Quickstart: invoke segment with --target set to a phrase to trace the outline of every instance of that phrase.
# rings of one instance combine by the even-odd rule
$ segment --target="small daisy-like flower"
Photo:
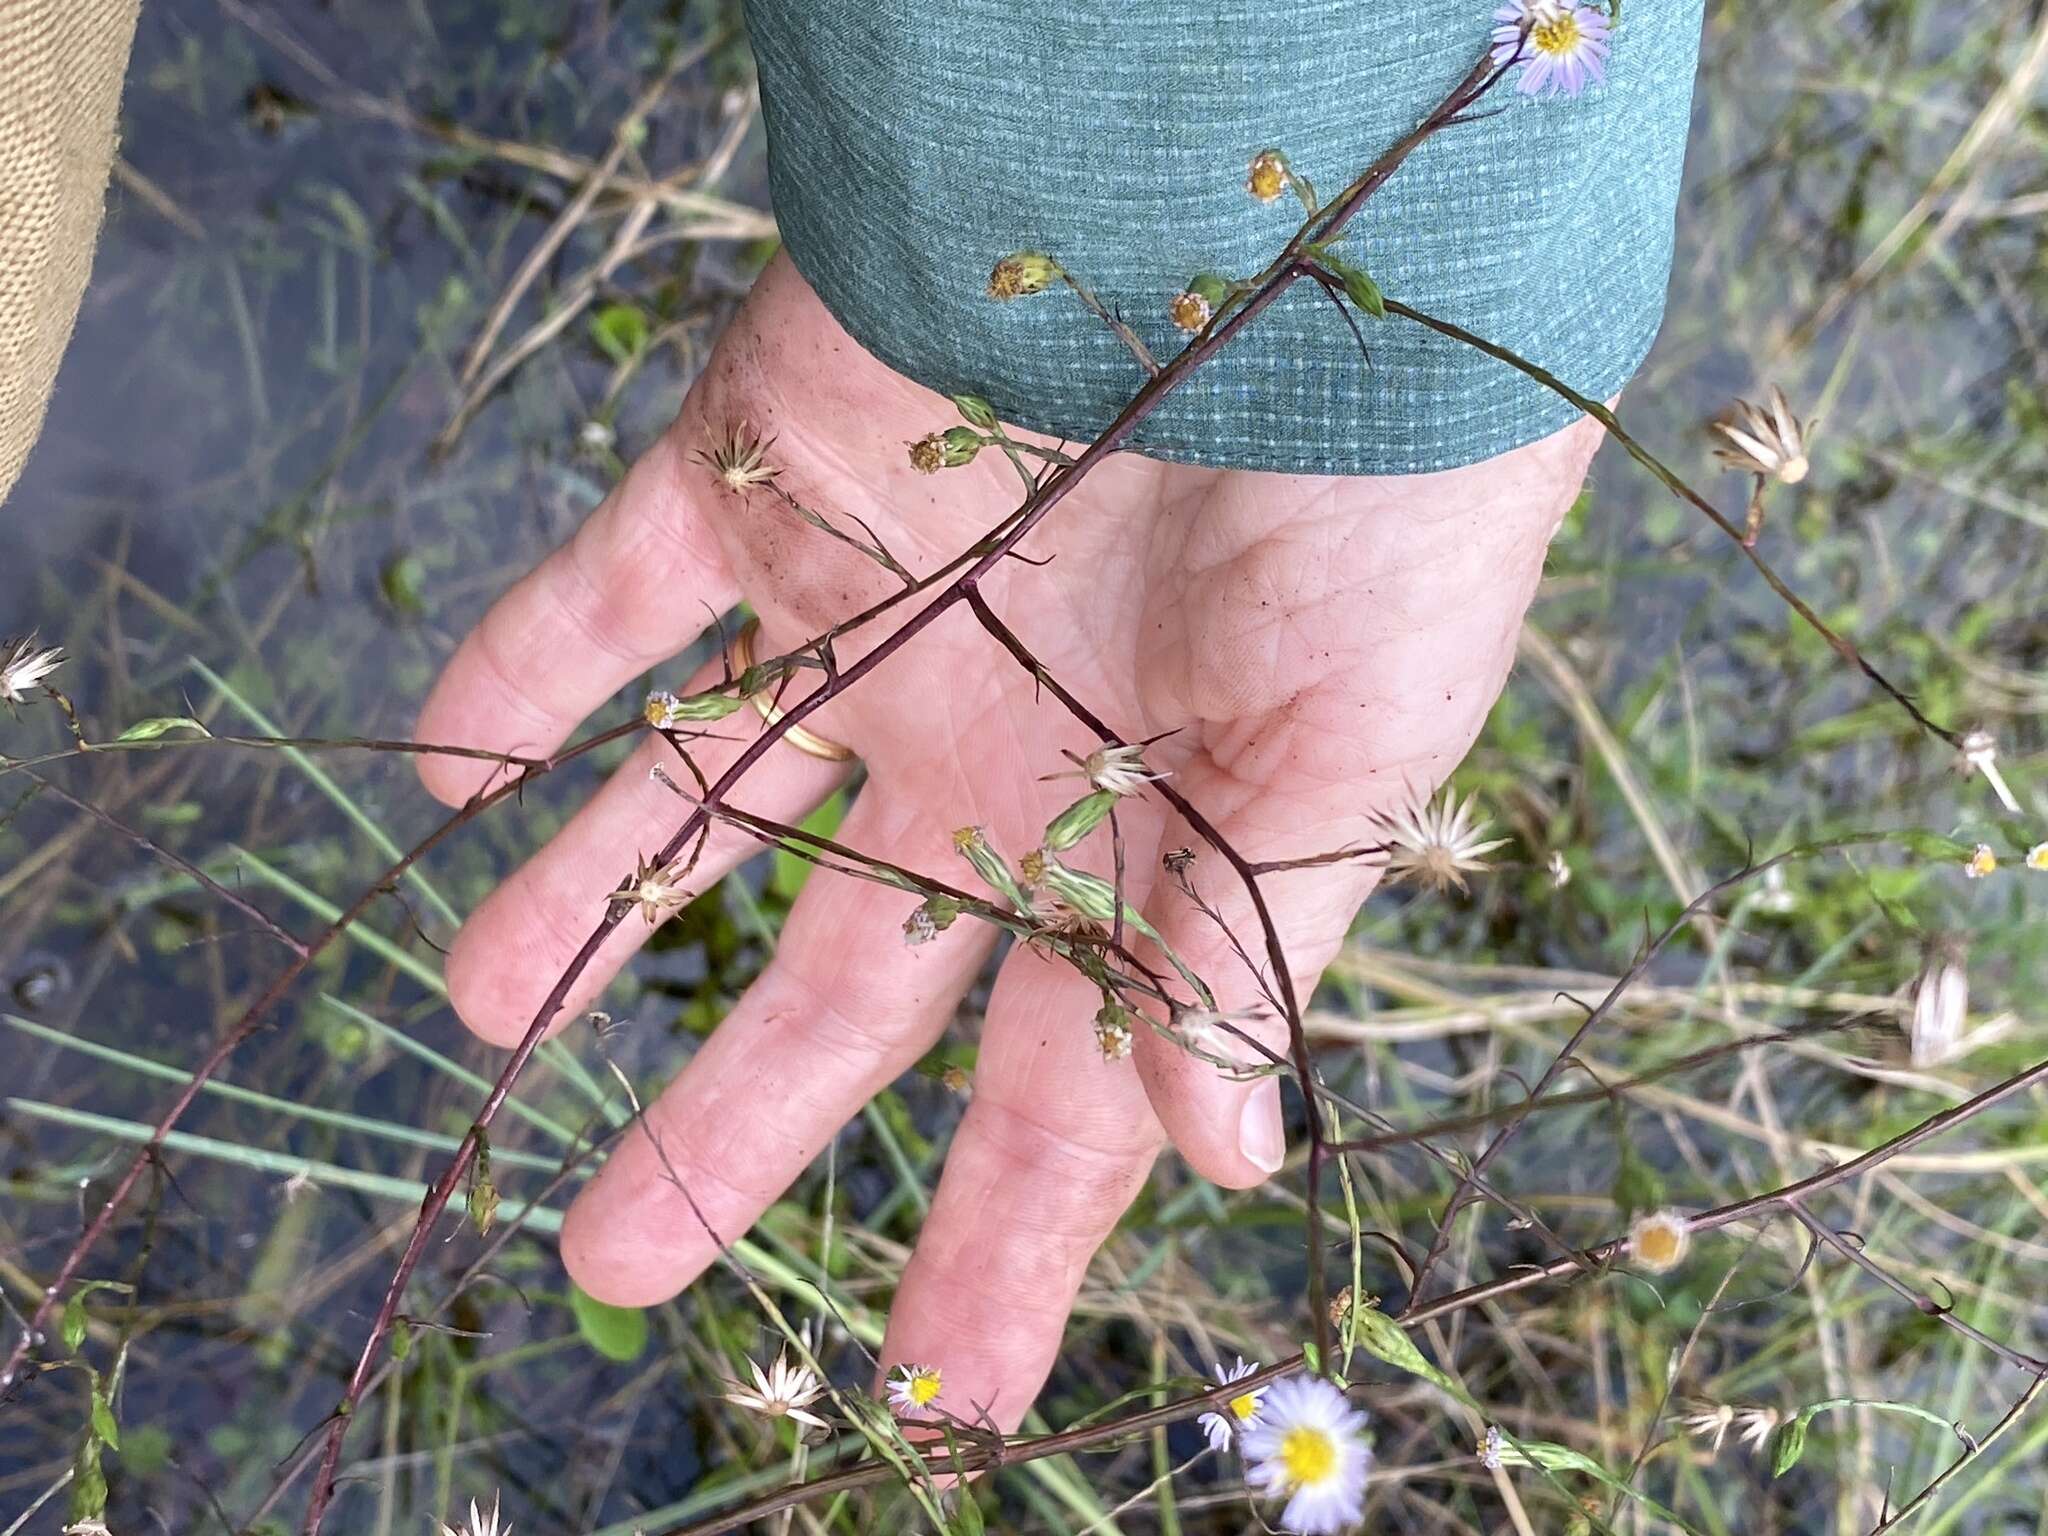
[[[650,927],[659,923],[668,915],[688,903],[690,895],[676,873],[655,861],[643,859],[633,875],[612,893],[611,901],[636,905]]]
[[[672,729],[683,722],[680,697],[668,690],[657,690],[649,693],[643,706],[643,718],[648,725],[657,729]]]
[[[807,1366],[790,1364],[784,1352],[779,1352],[774,1363],[765,1373],[756,1361],[747,1361],[754,1385],[750,1388],[736,1381],[729,1381],[725,1401],[769,1419],[786,1418],[821,1430],[829,1428],[827,1420],[808,1410],[824,1393],[824,1386],[818,1375]]]
[[[1259,1386],[1226,1399],[1222,1412],[1212,1411],[1203,1413],[1196,1421],[1207,1437],[1212,1450],[1220,1452],[1226,1449],[1238,1435],[1258,1422],[1261,1402],[1268,1389]],[[1212,1370],[1219,1385],[1229,1386],[1255,1373],[1260,1367],[1258,1362],[1246,1362],[1241,1355],[1229,1369],[1218,1362]]]
[[[1703,1405],[1679,1421],[1690,1435],[1709,1437],[1709,1454],[1718,1454],[1728,1432],[1735,1420],[1735,1410],[1730,1404],[1709,1407]]]
[[[1553,849],[1549,857],[1547,867],[1554,889],[1562,889],[1569,885],[1573,877],[1573,872],[1562,851]]]
[[[2038,872],[2048,872],[2048,840],[2031,847],[2026,855],[2024,862],[2027,869]]]
[[[1743,1410],[1735,1416],[1739,1441],[1755,1452],[1761,1453],[1784,1417],[1776,1408],[1761,1406]]]
[[[457,1526],[450,1526],[444,1523],[439,1526],[440,1536],[511,1536],[511,1527],[500,1525],[500,1503],[498,1495],[494,1494],[493,1504],[487,1516],[473,1499],[470,1505],[468,1522]]]
[[[1118,1004],[1108,1002],[1097,1013],[1094,1024],[1095,1036],[1104,1061],[1114,1062],[1126,1059],[1133,1053],[1134,1037],[1129,1025],[1130,1014]]]
[[[1169,773],[1152,771],[1143,763],[1143,744],[1123,744],[1097,748],[1084,758],[1069,752],[1062,753],[1076,765],[1074,769],[1045,777],[1052,778],[1080,777],[1093,789],[1121,797],[1138,794],[1145,784],[1170,777]]]
[[[1995,740],[1988,731],[1978,729],[1968,733],[1961,741],[1957,767],[1964,776],[1981,773],[2005,809],[2013,815],[2021,814],[2021,807],[1997,765]]]
[[[905,1363],[897,1368],[888,1379],[887,1394],[890,1405],[901,1416],[925,1414],[933,1410],[942,1391],[942,1375],[937,1367]]]
[[[1505,1442],[1503,1433],[1498,1426],[1489,1425],[1481,1437],[1477,1452],[1481,1464],[1487,1471],[1499,1471],[1502,1466],[1502,1455]]]
[[[1937,948],[1929,957],[1915,985],[1913,1005],[1908,1034],[1911,1060],[1915,1066],[1932,1066],[1953,1059],[1961,1043],[1968,1011],[1969,995],[1967,974],[1959,953],[1951,948]]]
[[[1441,800],[1380,818],[1388,839],[1386,872],[1390,881],[1412,879],[1425,888],[1439,892],[1467,889],[1464,873],[1486,871],[1485,855],[1509,842],[1507,838],[1485,839],[1483,835],[1491,825],[1490,820],[1473,818],[1476,796],[1459,803],[1454,791],[1446,790]]]
[[[729,427],[722,436],[715,439],[710,449],[697,455],[699,461],[708,464],[727,489],[737,494],[743,494],[755,487],[772,483],[781,472],[779,467],[767,462],[766,455],[774,440],[760,438],[744,421]]]
[[[1286,1530],[1304,1536],[1331,1536],[1360,1522],[1371,1454],[1363,1435],[1368,1418],[1321,1376],[1295,1376],[1272,1385],[1259,1406],[1257,1421],[1242,1434],[1247,1484],[1265,1497],[1287,1500],[1278,1523]]]
[[[1790,485],[1801,483],[1811,471],[1806,444],[1806,428],[1792,412],[1782,391],[1773,385],[1766,406],[1737,399],[1726,415],[1713,423],[1713,429],[1726,440],[1714,448],[1716,456],[1732,468]]]
[[[608,423],[599,419],[592,419],[584,422],[578,432],[578,442],[583,449],[595,453],[607,451],[616,445],[616,430]]]
[[[1640,1216],[1631,1227],[1627,1243],[1628,1256],[1641,1268],[1656,1274],[1669,1271],[1682,1262],[1689,1248],[1692,1224],[1683,1214],[1672,1210],[1661,1210]]]
[[[1995,851],[1987,844],[1978,842],[1964,866],[1965,877],[1971,879],[1980,879],[1996,872],[1999,862]]]
[[[1291,181],[1291,173],[1286,158],[1278,150],[1268,149],[1257,154],[1249,164],[1245,191],[1255,199],[1263,203],[1274,202],[1285,194]]]
[[[1214,312],[1212,302],[1200,293],[1190,290],[1177,293],[1169,303],[1168,314],[1173,324],[1184,332],[1199,333],[1209,324]]]
[[[60,647],[39,647],[36,636],[32,634],[0,645],[6,659],[0,662],[0,698],[12,705],[22,704],[66,658]]]
[[[1062,273],[1058,265],[1048,254],[1034,251],[1019,251],[1003,258],[993,268],[987,287],[987,297],[998,300],[1008,300],[1041,292]]]
[[[942,1074],[940,1081],[947,1090],[962,1098],[971,1096],[972,1083],[969,1073],[962,1067],[955,1065],[947,1067]]]
[[[1501,68],[1520,60],[1519,93],[1578,96],[1589,83],[1603,83],[1609,44],[1610,20],[1603,12],[1574,0],[1512,0],[1495,11],[1493,62]]]

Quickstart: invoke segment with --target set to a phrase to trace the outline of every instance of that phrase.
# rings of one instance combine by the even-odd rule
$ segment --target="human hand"
[[[1464,755],[1504,680],[1549,537],[1579,488],[1599,430],[1585,422],[1471,469],[1395,479],[1340,479],[1193,468],[1122,455],[1097,468],[1024,542],[979,590],[1056,678],[1129,741],[1166,734],[1145,755],[1237,849],[1261,862],[1380,842],[1375,816],[1419,801]],[[739,422],[768,437],[786,489],[827,516],[862,519],[914,574],[937,568],[984,534],[1018,499],[1016,476],[996,452],[932,478],[910,469],[903,445],[956,419],[948,401],[890,371],[844,334],[786,260],[778,257],[734,319],[676,421],[573,537],[501,598],[456,651],[421,715],[420,740],[545,753],[622,686],[671,659],[743,596],[761,617],[760,656],[779,655],[899,587],[886,571],[761,493],[735,495],[695,456]],[[938,1365],[950,1411],[1014,1428],[1048,1373],[1082,1275],[1169,1136],[1196,1172],[1231,1188],[1257,1184],[1284,1160],[1280,1086],[1270,1075],[1244,1082],[1142,1028],[1132,1061],[1105,1061],[1091,1029],[1100,996],[1073,968],[1020,945],[1004,961],[987,1011],[973,1091],[892,1315],[882,1359]],[[561,1251],[576,1282],[600,1300],[643,1305],[677,1294],[762,1213],[864,1103],[934,1045],[990,952],[992,933],[968,919],[913,949],[900,930],[916,899],[822,870],[807,883],[762,974],[569,1211]],[[868,775],[839,838],[874,856],[974,890],[950,833],[977,824],[1014,863],[1085,786],[1043,778],[1099,744],[956,607],[806,724],[857,751]],[[664,844],[690,809],[649,776],[674,750],[652,733],[573,821],[471,914],[447,961],[450,997],[470,1028],[502,1046],[518,1041],[636,859]],[[1259,928],[1236,878],[1155,795],[1123,801],[1127,896],[1232,1010],[1254,1010],[1259,990],[1226,936],[1159,872],[1163,851],[1193,846],[1200,892],[1257,955]],[[1354,861],[1267,876],[1263,883],[1301,997],[1334,955],[1378,871]],[[780,742],[736,786],[730,804],[778,822],[800,821],[846,772]],[[618,925],[567,999],[562,1021],[588,1006],[651,931],[636,919]],[[420,769],[435,796],[458,805],[487,782],[490,764],[430,755]],[[702,891],[759,847],[724,824],[712,831],[690,886]],[[760,728],[744,709],[691,751],[714,780]],[[865,654],[915,607],[905,607],[836,643],[842,666]],[[1106,832],[1067,857],[1107,876]],[[1245,1028],[1284,1052],[1284,1025],[1266,1015]],[[717,685],[717,664],[678,693]],[[815,685],[801,672],[785,703]]]

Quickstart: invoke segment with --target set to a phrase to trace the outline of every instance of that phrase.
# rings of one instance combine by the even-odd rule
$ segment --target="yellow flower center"
[[[1280,1447],[1280,1459],[1286,1471],[1290,1488],[1311,1487],[1326,1481],[1336,1469],[1338,1453],[1336,1443],[1331,1435],[1319,1428],[1297,1427],[1285,1434]]]
[[[1245,1393],[1229,1400],[1228,1409],[1240,1421],[1250,1421],[1257,1412],[1259,1401],[1258,1393]]]
[[[1566,11],[1537,22],[1529,33],[1529,45],[1538,53],[1553,56],[1569,54],[1577,49],[1582,39],[1582,30],[1574,12]]]
[[[1653,1264],[1669,1264],[1675,1262],[1679,1254],[1682,1239],[1678,1229],[1668,1221],[1646,1225],[1639,1236],[1638,1250],[1643,1260]]]
[[[912,1374],[908,1382],[908,1395],[916,1405],[922,1407],[930,1405],[939,1395],[941,1388],[941,1378],[937,1371],[920,1371]]]

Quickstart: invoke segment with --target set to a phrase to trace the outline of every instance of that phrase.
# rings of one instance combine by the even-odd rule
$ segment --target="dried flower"
[[[936,1367],[906,1363],[897,1367],[888,1380],[887,1393],[890,1405],[901,1415],[923,1414],[933,1410],[942,1391],[942,1374]]]
[[[1980,771],[2006,810],[2015,815],[2020,814],[2021,807],[1997,765],[1995,740],[1988,731],[1977,729],[1966,734],[1959,745],[1958,771],[1965,777]]]
[[[1916,982],[1908,1034],[1911,1060],[1915,1066],[1935,1066],[1953,1058],[1961,1045],[1969,1006],[1968,978],[1960,951],[1949,945],[1939,945],[1932,949]]]
[[[1207,1437],[1212,1451],[1224,1451],[1237,1435],[1258,1422],[1260,1406],[1267,1389],[1258,1386],[1225,1400],[1223,1412],[1211,1411],[1201,1414],[1197,1422]],[[1238,1355],[1234,1366],[1227,1368],[1219,1362],[1212,1369],[1218,1385],[1230,1385],[1254,1374],[1260,1367],[1258,1362],[1248,1362]]]
[[[659,923],[669,914],[687,904],[691,897],[678,872],[653,860],[643,859],[632,876],[613,892],[610,899],[614,902],[636,905],[650,927]]]
[[[1131,1055],[1134,1045],[1129,1013],[1119,1004],[1108,1002],[1096,1014],[1094,1024],[1096,1040],[1105,1061],[1114,1062],[1126,1059]]]
[[[1250,196],[1263,203],[1274,202],[1286,193],[1292,179],[1287,159],[1278,150],[1268,149],[1262,151],[1253,158],[1248,169],[1246,189]]]
[[[1648,1213],[1638,1218],[1631,1227],[1627,1242],[1628,1257],[1641,1268],[1653,1273],[1667,1272],[1682,1262],[1689,1248],[1691,1235],[1691,1222],[1682,1213],[1667,1209]]]
[[[1495,11],[1493,62],[1500,67],[1521,61],[1517,88],[1520,93],[1577,96],[1591,83],[1604,83],[1610,21],[1603,12],[1576,0],[1510,0]]]
[[[1341,1331],[1349,1328],[1354,1298],[1353,1288],[1347,1285],[1342,1288],[1328,1304],[1328,1316],[1332,1327]]]
[[[1208,299],[1190,289],[1176,294],[1169,303],[1169,317],[1175,326],[1188,333],[1199,333],[1207,326],[1213,315],[1213,307]]]
[[[0,698],[11,705],[20,705],[66,658],[60,647],[39,648],[35,634],[5,643],[6,660],[0,663]]]
[[[993,268],[987,287],[988,297],[998,300],[1008,300],[1041,292],[1062,273],[1060,267],[1048,254],[1035,251],[1019,251],[1003,258]]]
[[[1491,821],[1473,818],[1476,795],[1459,804],[1453,791],[1447,789],[1441,800],[1380,818],[1388,839],[1386,871],[1391,882],[1410,878],[1431,891],[1466,890],[1465,873],[1486,871],[1484,855],[1508,843],[1508,838],[1483,839]]]
[[[1243,1433],[1247,1485],[1267,1497],[1287,1499],[1279,1524],[1303,1536],[1328,1536],[1357,1524],[1362,1517],[1364,1492],[1372,1455],[1363,1435],[1368,1418],[1321,1376],[1295,1376],[1272,1385],[1260,1406],[1258,1420]]]
[[[908,456],[912,468],[922,474],[934,474],[945,468],[960,467],[972,462],[983,444],[984,438],[971,427],[958,426],[928,435],[909,445]]]
[[[791,1365],[784,1352],[779,1352],[767,1373],[753,1360],[747,1361],[754,1385],[750,1388],[736,1381],[729,1381],[725,1401],[769,1419],[786,1418],[821,1430],[830,1428],[827,1421],[808,1408],[824,1394],[825,1388],[817,1374],[806,1365]]]
[[[1743,1409],[1736,1416],[1739,1441],[1755,1452],[1761,1452],[1784,1417],[1778,1409],[1766,1406]]]
[[[1979,842],[1974,848],[1964,867],[1965,877],[1971,879],[1983,878],[1997,871],[1999,863],[1996,853],[1988,844]]]
[[[1167,872],[1176,876],[1183,876],[1196,862],[1197,855],[1191,847],[1183,846],[1168,851],[1162,858],[1162,865]]]
[[[643,720],[654,729],[674,729],[686,723],[721,719],[743,708],[744,700],[736,695],[710,691],[682,698],[667,690],[649,692],[643,707]]]
[[[1806,448],[1806,428],[1792,412],[1782,391],[1773,384],[1766,407],[1738,398],[1724,417],[1714,422],[1712,428],[1727,440],[1715,448],[1716,456],[1732,468],[1794,486],[1804,480],[1811,470]]]
[[[722,435],[714,439],[710,451],[697,454],[698,461],[708,464],[727,489],[738,494],[743,494],[755,487],[772,483],[781,472],[778,466],[768,463],[765,456],[774,439],[761,439],[744,421],[728,426]]]
[[[1076,766],[1075,770],[1049,777],[1082,777],[1093,789],[1126,798],[1139,793],[1145,784],[1170,777],[1168,772],[1149,770],[1143,760],[1144,745],[1140,743],[1100,747],[1083,758],[1070,753],[1064,753]]]
[[[450,1526],[444,1523],[439,1526],[440,1536],[511,1536],[511,1527],[500,1525],[500,1497],[494,1493],[493,1505],[487,1517],[475,1501],[471,1500],[468,1523],[458,1526]]]
[[[2026,855],[2024,862],[2027,869],[2038,872],[2048,872],[2048,840],[2031,847]]]

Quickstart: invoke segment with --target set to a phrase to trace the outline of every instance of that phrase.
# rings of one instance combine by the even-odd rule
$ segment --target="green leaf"
[[[814,865],[810,860],[779,847],[774,853],[770,884],[774,893],[792,902],[807,880]],[[801,830],[821,838],[833,838],[838,831],[847,808],[847,796],[842,792],[836,792],[800,823]]]
[[[611,361],[622,366],[636,359],[649,344],[650,330],[646,317],[635,305],[616,303],[604,307],[591,322],[590,329],[593,341]]]
[[[650,1334],[645,1309],[614,1307],[591,1297],[573,1285],[568,1298],[581,1336],[601,1356],[618,1363],[627,1363],[637,1359],[644,1351]]]
[[[134,742],[158,739],[174,729],[190,729],[202,736],[211,736],[207,727],[198,720],[180,716],[160,716],[140,720],[123,731],[115,740],[122,742]]]
[[[1804,1415],[1786,1424],[1777,1436],[1773,1454],[1773,1477],[1780,1477],[1793,1468],[1801,1458],[1807,1441],[1808,1421]]]
[[[87,1315],[85,1311],[83,1293],[73,1295],[65,1304],[62,1315],[61,1336],[68,1353],[75,1354],[81,1349],[87,1335]]]
[[[90,1414],[93,1433],[108,1446],[119,1449],[119,1429],[111,1407],[103,1393],[96,1386],[92,1395]]]
[[[1377,319],[1384,319],[1386,315],[1384,296],[1377,282],[1361,268],[1348,267],[1343,273],[1345,291],[1356,306]]]

